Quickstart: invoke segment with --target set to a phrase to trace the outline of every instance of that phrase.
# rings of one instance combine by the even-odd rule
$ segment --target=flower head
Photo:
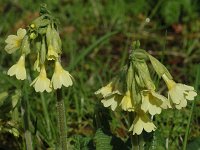
[[[25,54],[21,55],[21,56],[17,63],[10,68],[7,73],[7,74],[11,76],[15,75],[18,80],[22,80],[26,79],[26,75],[25,62]]]
[[[117,107],[118,106],[120,101],[121,101],[122,97],[122,96],[116,93],[113,93],[113,94],[106,97],[101,100],[102,104],[103,102],[104,107],[111,107],[111,110],[114,111]]]
[[[164,74],[162,77],[167,85],[169,91],[168,94],[169,99],[173,104],[174,102],[174,104],[177,109],[181,109],[182,107],[186,107],[187,103],[187,100],[194,100],[194,97],[198,95],[197,94],[195,90],[194,91],[194,87],[186,85],[179,83],[177,83],[170,79]]]
[[[66,87],[71,86],[72,86],[73,82],[72,81],[72,77],[69,73],[69,72],[63,69],[59,61],[56,61],[55,64],[55,70],[51,81],[54,89],[58,89],[62,87],[62,85]]]
[[[110,83],[96,91],[95,94],[98,95],[100,94],[103,98],[101,101],[103,103],[104,107],[108,107],[111,106],[111,109],[114,111],[117,107],[122,99],[122,88],[120,83],[118,79],[116,78],[114,78]]]
[[[112,88],[113,90],[112,83],[111,81],[110,83],[109,83],[105,86],[101,88],[95,92],[96,95],[100,94],[104,97],[105,97],[111,93],[112,93]]]
[[[46,73],[45,67],[46,66],[42,65],[39,76],[31,83],[31,87],[32,86],[34,87],[36,92],[44,92],[46,90],[47,92],[51,92],[52,89],[51,88],[50,80],[47,78]]]
[[[154,91],[149,90],[146,90],[142,91],[142,101],[141,108],[146,114],[147,110],[151,115],[160,114],[161,112],[162,105],[164,101],[168,101],[166,100],[168,99],[163,96],[159,94]]]
[[[17,35],[9,35],[5,41],[7,44],[5,47],[6,52],[10,54],[14,52],[18,49],[20,48],[21,44],[23,39],[26,34],[26,30],[21,28],[19,28],[17,32]]]
[[[143,129],[147,132],[149,133],[150,132],[155,131],[156,127],[146,114],[141,110],[140,109],[137,113],[132,125],[131,126],[129,130],[129,131],[133,131],[133,135],[135,134],[140,135],[142,133]]]
[[[56,60],[58,57],[58,55],[56,51],[55,51],[53,46],[51,45],[49,45],[48,48],[47,59],[50,60]]]
[[[132,103],[132,99],[130,94],[130,90],[129,92],[128,90],[122,99],[121,103],[120,104],[123,110],[126,111],[134,111],[134,107]]]

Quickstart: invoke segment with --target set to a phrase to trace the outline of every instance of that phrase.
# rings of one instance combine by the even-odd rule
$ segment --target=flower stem
[[[59,143],[61,148],[62,146],[62,150],[67,150],[67,137],[66,124],[66,120],[65,109],[64,100],[62,98],[62,92],[59,88],[56,92],[57,99],[56,103],[57,107],[58,123],[59,133]]]
[[[184,139],[183,148],[183,150],[186,150],[187,146],[188,134],[189,134],[190,126],[191,122],[194,109],[195,105],[195,100],[194,98],[190,112],[189,118],[187,124],[186,131]],[[195,84],[195,88],[197,91],[199,83],[200,79],[200,66],[198,66],[196,78]]]

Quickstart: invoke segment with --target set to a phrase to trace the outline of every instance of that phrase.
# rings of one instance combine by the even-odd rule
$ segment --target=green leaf
[[[111,142],[112,136],[107,135],[101,130],[103,129],[98,129],[95,135],[94,139],[96,147],[96,150],[111,150],[113,149],[113,145],[112,147]]]
[[[73,149],[74,150],[90,150],[94,149],[93,146],[92,144],[91,146],[91,138],[87,137],[84,137],[79,135],[75,135],[70,142],[70,144],[71,142],[73,146],[74,144]]]

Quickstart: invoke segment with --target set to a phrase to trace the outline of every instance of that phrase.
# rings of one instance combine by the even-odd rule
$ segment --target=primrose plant
[[[11,76],[15,76],[19,80],[23,80],[27,79],[27,72],[25,66],[25,60],[28,54],[35,53],[37,57],[33,65],[33,70],[38,72],[38,76],[33,80],[30,86],[33,86],[36,92],[43,92],[45,91],[50,92],[56,89],[57,95],[57,102],[58,114],[60,133],[61,139],[60,137],[60,142],[63,148],[66,149],[66,139],[62,137],[66,137],[65,133],[66,127],[65,114],[65,110],[64,103],[61,97],[61,95],[58,89],[61,89],[62,86],[68,87],[73,85],[73,79],[69,72],[63,69],[61,65],[62,43],[58,32],[58,28],[56,18],[52,17],[50,13],[45,7],[41,7],[40,16],[33,21],[26,29],[19,28],[16,35],[9,35],[5,41],[7,45],[5,47],[6,52],[10,54],[17,52],[20,56],[19,61],[8,70],[7,74]],[[51,80],[47,76],[46,67],[48,63],[54,63],[55,68]],[[27,66],[27,68],[32,69],[31,66]]]
[[[187,100],[193,100],[197,94],[193,87],[183,84],[175,82],[166,67],[155,58],[144,50],[139,48],[140,44],[139,41],[133,42],[132,50],[130,54],[128,63],[115,78],[114,78],[105,86],[94,93],[102,97],[101,101],[105,107],[110,107],[113,112],[118,108],[129,113],[132,118],[128,118],[131,120],[129,131],[131,131],[133,135],[138,135],[142,134],[143,130],[149,133],[156,130],[156,127],[153,122],[152,119],[153,116],[161,113],[162,109],[166,109],[173,108],[180,109],[187,106]],[[149,70],[149,65],[152,65],[152,67],[159,77],[163,79],[167,86],[168,90],[168,98],[159,93],[159,89],[156,89],[155,84],[152,79]]]

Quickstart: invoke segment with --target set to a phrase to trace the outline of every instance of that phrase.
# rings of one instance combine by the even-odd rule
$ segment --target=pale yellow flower
[[[26,79],[26,75],[25,62],[25,54],[21,55],[21,56],[17,63],[10,68],[7,73],[7,74],[11,76],[15,75],[18,80],[22,80]]]
[[[17,32],[17,35],[9,35],[5,41],[7,44],[5,47],[6,52],[10,54],[14,52],[18,49],[20,48],[21,44],[23,39],[26,34],[26,30],[21,28],[19,28]]]
[[[113,90],[112,83],[111,81],[110,83],[105,86],[101,88],[97,91],[95,93],[96,95],[100,94],[104,97],[105,97],[109,94],[112,93],[112,88]]]
[[[54,89],[58,89],[62,87],[62,85],[66,87],[71,86],[72,86],[73,82],[72,81],[72,77],[69,73],[69,72],[63,69],[59,61],[56,61],[55,64],[55,70],[51,81]]]
[[[48,48],[47,59],[50,60],[56,60],[58,57],[58,55],[56,51],[55,51],[53,46],[51,45],[49,45]]]
[[[141,108],[145,113],[148,112],[152,115],[159,114],[161,113],[163,101],[164,102],[169,100],[165,97],[159,94],[154,91],[150,90],[143,90],[142,93],[142,101]]]
[[[43,65],[41,68],[39,76],[35,79],[34,80],[31,84],[31,86],[32,86],[34,87],[36,92],[44,92],[46,90],[47,92],[51,92],[52,91],[50,81],[47,77],[46,74],[45,66]]]
[[[149,118],[143,111],[139,110],[139,112],[137,112],[136,116],[133,122],[133,123],[130,128],[129,131],[133,131],[133,135],[135,134],[140,135],[144,129],[148,133],[156,130],[156,126],[153,123]]]
[[[122,97],[122,96],[116,93],[111,94],[113,95],[108,96],[101,100],[102,104],[103,102],[104,107],[111,107],[111,110],[114,111],[117,107],[118,106],[120,101],[121,101]]]
[[[182,107],[186,107],[187,103],[187,100],[194,100],[195,96],[197,96],[197,94],[195,90],[194,91],[194,87],[186,85],[179,83],[177,83],[170,79],[164,74],[162,77],[164,80],[167,86],[169,91],[168,93],[168,97],[171,102],[174,103],[174,104],[177,109],[181,109]]]
[[[120,104],[123,110],[126,111],[134,111],[134,107],[132,103],[132,99],[130,94],[130,90],[129,92],[128,90],[122,99],[121,103]]]

